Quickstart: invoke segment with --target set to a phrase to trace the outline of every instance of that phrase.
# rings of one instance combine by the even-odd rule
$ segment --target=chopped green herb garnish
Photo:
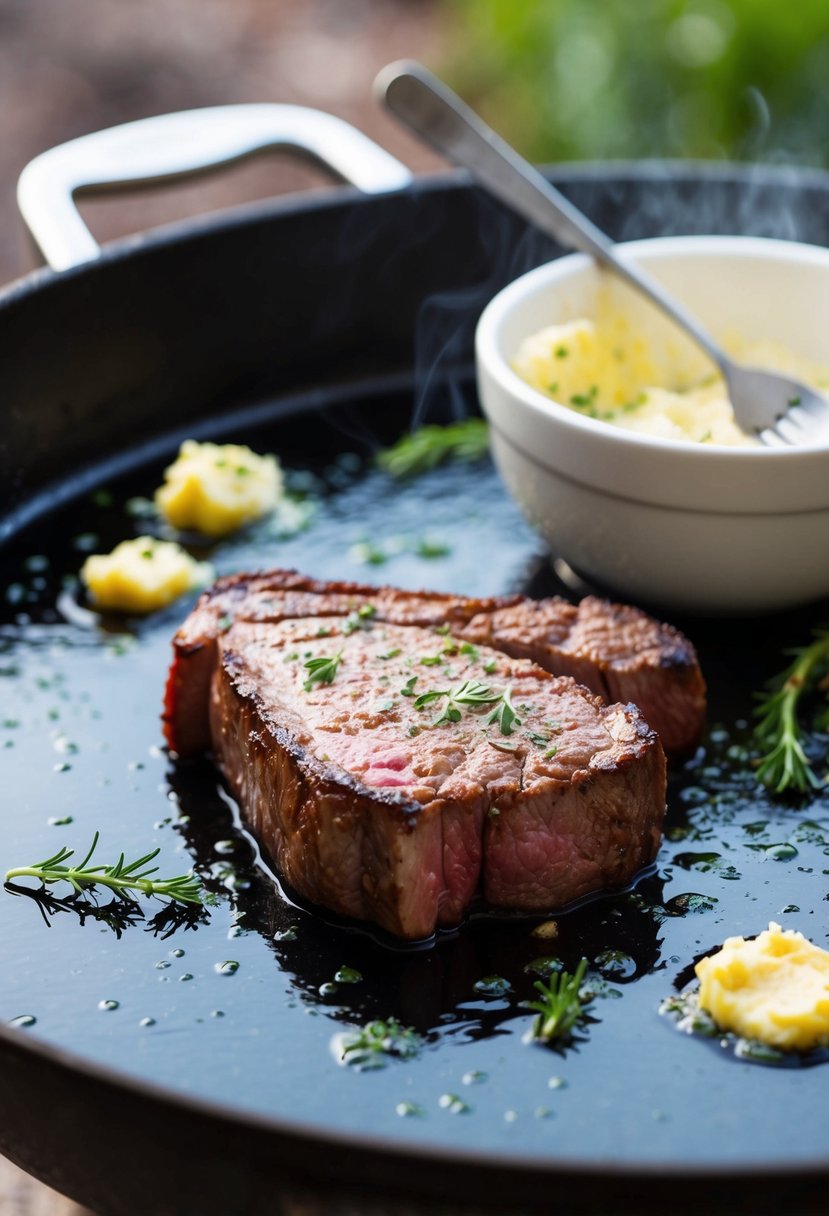
[[[347,616],[343,629],[344,633],[348,635],[360,629],[370,629],[372,620],[376,614],[376,606],[369,604],[363,604]]]
[[[495,672],[497,668],[497,661],[493,658],[486,661],[483,665],[483,669],[487,674],[491,674]]]
[[[593,407],[598,393],[598,385],[593,385],[586,394],[575,394],[570,397],[570,404],[579,408],[588,408]]]
[[[545,751],[544,756],[545,759],[549,759],[555,756],[557,752],[558,748],[556,746],[552,746]]]
[[[545,747],[549,742],[549,735],[531,731],[526,731],[525,734],[528,740],[538,747]]]
[[[443,655],[434,655],[432,656],[422,656],[419,661],[420,665],[427,666],[439,666],[443,661]]]
[[[383,653],[378,656],[381,660],[390,660],[397,657],[401,654],[401,648],[393,648],[387,652]]]
[[[510,698],[510,689],[506,688],[501,695],[498,703],[485,720],[487,725],[497,723],[503,735],[508,736],[512,733],[513,727],[521,725],[521,720],[518,716]]]
[[[421,1046],[420,1036],[411,1027],[404,1027],[393,1017],[386,1020],[374,1020],[349,1035],[344,1036],[342,1042],[342,1060],[360,1068],[382,1068],[388,1058],[410,1059],[418,1054]]]
[[[447,556],[452,552],[452,548],[448,543],[421,537],[417,542],[415,552],[420,557],[429,560],[439,559]]]
[[[304,666],[309,674],[304,683],[304,691],[310,691],[315,683],[324,684],[329,684],[334,681],[343,653],[342,649],[332,656],[318,656],[306,660]]]
[[[233,624],[233,617],[229,614],[223,614],[220,618],[218,624],[220,631],[227,632]]]
[[[401,695],[408,697],[412,697],[415,696],[414,688],[419,676],[412,676],[400,691]]]
[[[460,653],[469,657],[471,662],[477,662],[479,657],[479,651],[475,646],[468,642],[465,642],[460,649]]]
[[[567,357],[569,353],[569,348],[563,345],[561,345],[555,348],[554,354],[557,359],[562,359]]]
[[[389,556],[384,550],[369,541],[364,541],[353,545],[350,552],[351,557],[356,561],[363,564],[376,565],[384,564],[388,560]]]
[[[486,422],[478,418],[471,418],[464,421],[446,426],[427,425],[402,438],[390,448],[378,454],[377,462],[381,468],[396,478],[416,476],[436,467],[447,460],[462,461],[475,461],[485,456],[488,448],[488,434]]]
[[[487,742],[492,746],[499,750],[512,753],[516,752],[518,746],[516,742],[509,742],[503,739],[494,739],[487,735]]]

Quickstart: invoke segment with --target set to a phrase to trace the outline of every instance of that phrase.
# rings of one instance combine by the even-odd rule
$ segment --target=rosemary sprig
[[[480,418],[471,418],[446,426],[432,425],[424,426],[402,438],[390,448],[377,454],[378,465],[395,478],[413,477],[432,469],[447,460],[470,462],[480,459],[486,454],[488,446],[488,425]]]
[[[48,885],[63,881],[68,882],[77,895],[99,884],[110,889],[120,898],[126,900],[133,899],[129,893],[135,891],[145,895],[154,895],[183,903],[202,904],[202,895],[199,881],[192,872],[167,879],[151,878],[160,867],[148,865],[161,852],[158,848],[127,864],[123,851],[114,865],[89,865],[98,843],[99,834],[96,830],[91,846],[81,862],[73,866],[66,864],[74,854],[74,850],[64,847],[50,857],[31,866],[13,868],[6,872],[5,882],[22,877],[33,877]]]
[[[340,649],[334,656],[320,656],[306,660],[304,666],[309,674],[304,683],[305,692],[310,692],[315,683],[329,684],[334,681],[344,651]]]
[[[566,971],[551,974],[547,983],[538,979],[533,986],[540,994],[541,1000],[527,1002],[526,1007],[537,1012],[530,1035],[536,1041],[547,1042],[569,1038],[576,1025],[583,1020],[587,1007],[592,1001],[592,996],[583,996],[581,990],[588,963],[586,958],[582,958],[572,976]]]
[[[758,763],[757,775],[762,782],[778,794],[792,789],[802,792],[823,787],[824,782],[814,771],[802,745],[803,730],[798,717],[798,710],[803,696],[821,684],[829,671],[829,631],[820,630],[815,632],[815,640],[809,645],[794,652],[793,662],[771,682],[766,692],[759,695],[755,713],[759,720],[754,727],[754,740],[763,751]]]

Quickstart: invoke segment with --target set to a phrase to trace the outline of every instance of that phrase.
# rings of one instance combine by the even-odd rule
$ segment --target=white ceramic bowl
[[[531,271],[500,292],[482,313],[475,338],[481,406],[490,423],[492,453],[507,487],[554,552],[586,578],[627,597],[697,612],[759,612],[807,602],[829,594],[829,441],[807,449],[735,448],[669,440],[634,433],[581,415],[555,403],[528,385],[510,367],[521,340],[546,326],[595,314],[598,293],[608,291],[639,333],[658,345],[666,340],[666,323],[644,300],[582,255],[571,255]],[[788,242],[735,237],[678,237],[635,242],[617,247],[623,255],[645,266],[718,336],[736,333],[748,340],[775,340],[804,356],[829,365],[829,250]]]

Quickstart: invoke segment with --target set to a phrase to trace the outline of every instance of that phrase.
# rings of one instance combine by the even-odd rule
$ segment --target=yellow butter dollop
[[[773,922],[753,940],[734,937],[726,940],[721,950],[701,960],[695,967],[700,982],[699,1002],[721,1029],[786,1050],[802,1050],[829,1045],[829,953],[813,944],[799,932],[785,930]]]
[[[93,603],[104,610],[145,614],[166,606],[184,593],[208,581],[213,571],[209,564],[197,562],[177,544],[145,536],[119,543],[111,553],[89,556],[81,569],[81,578]]]
[[[282,496],[282,474],[276,458],[271,455],[258,455],[247,446],[232,444],[219,445],[188,440],[182,444],[177,460],[165,470],[165,484],[156,492],[155,503],[162,515],[174,528],[197,531],[213,537],[223,536],[274,510]]]
[[[623,315],[601,306],[596,320],[582,318],[546,328],[522,340],[511,365],[521,378],[557,403],[585,416],[633,431],[670,439],[722,445],[754,445],[757,441],[738,428],[723,379],[710,368],[688,364],[686,359],[652,348]],[[792,375],[825,392],[829,384],[829,369],[797,356],[781,345],[769,342],[743,343],[733,336],[723,341],[727,350],[747,364]]]

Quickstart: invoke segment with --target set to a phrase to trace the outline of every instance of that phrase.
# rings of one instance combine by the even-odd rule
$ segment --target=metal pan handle
[[[17,197],[23,220],[46,263],[58,271],[95,259],[101,251],[77,210],[74,199],[78,192],[102,191],[140,184],[152,184],[200,173],[270,148],[291,148],[328,169],[335,178],[351,183],[367,193],[380,193],[403,188],[411,181],[411,173],[398,161],[341,118],[301,106],[266,103],[211,107],[142,119],[74,139],[39,155],[26,166],[19,179]]]

